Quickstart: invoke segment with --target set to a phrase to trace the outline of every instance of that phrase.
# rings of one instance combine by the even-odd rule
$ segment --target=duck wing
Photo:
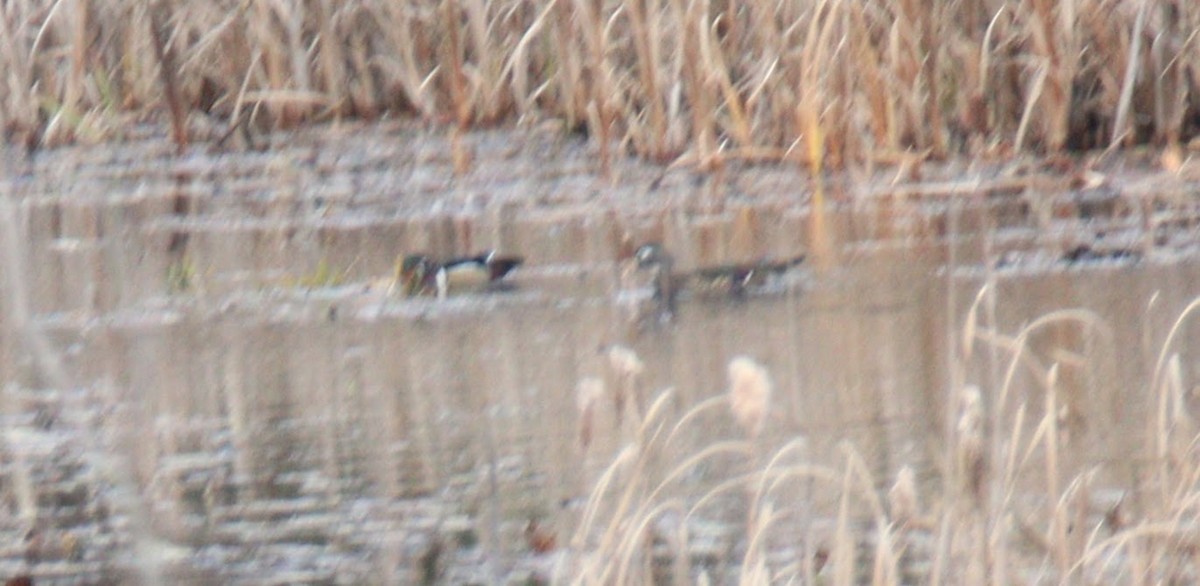
[[[524,262],[523,257],[513,256],[491,256],[487,261],[490,279],[494,281],[501,279]]]

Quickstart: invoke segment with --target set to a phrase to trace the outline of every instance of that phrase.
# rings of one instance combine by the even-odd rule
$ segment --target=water
[[[769,256],[785,259],[808,247],[807,185],[783,169],[749,170],[721,188],[673,175],[652,189],[655,171],[633,163],[611,184],[590,175],[585,147],[534,134],[515,150],[491,133],[473,139],[479,165],[468,177],[454,177],[436,135],[397,145],[403,126],[363,130],[355,143],[313,134],[272,155],[196,154],[180,162],[142,142],[123,149],[43,154],[22,179],[4,183],[21,219],[35,323],[47,334],[78,388],[55,389],[10,328],[0,346],[8,403],[9,454],[27,457],[38,496],[37,549],[19,521],[0,528],[13,547],[0,553],[0,575],[26,571],[93,582],[128,573],[129,526],[104,505],[108,481],[82,455],[103,448],[128,456],[163,557],[181,578],[235,582],[343,583],[417,581],[431,572],[453,582],[549,571],[522,536],[529,518],[552,528],[563,546],[609,461],[636,437],[605,396],[584,442],[578,393],[581,380],[602,379],[610,392],[621,383],[604,353],[615,344],[633,349],[646,366],[637,383],[639,412],[670,388],[667,422],[726,392],[728,362],[748,355],[768,369],[775,387],[759,454],[799,441],[805,460],[840,470],[851,451],[862,459],[881,495],[904,466],[915,468],[926,495],[944,493],[956,406],[954,380],[994,388],[1011,357],[1003,338],[965,350],[964,328],[979,288],[995,278],[997,332],[1012,338],[1025,325],[1053,311],[1083,307],[1092,317],[1048,326],[1030,339],[1030,355],[1016,370],[1003,423],[1023,404],[1031,431],[1046,403],[1037,374],[1057,361],[1068,472],[1097,467],[1104,487],[1143,487],[1155,405],[1149,383],[1162,339],[1190,298],[1200,265],[1184,245],[1156,254],[1067,262],[1061,243],[1096,232],[1101,219],[1064,219],[1043,230],[1021,194],[954,206],[933,200],[911,205],[877,196],[831,208],[839,256],[828,270],[804,265],[782,283],[741,300],[688,298],[670,324],[638,314],[648,292],[626,288],[620,257],[640,241],[663,240],[686,268]],[[511,292],[437,300],[388,297],[381,286],[400,252],[422,250],[465,253],[492,247],[527,257]],[[706,446],[744,437],[723,407],[702,413],[661,456],[664,470]],[[734,565],[742,542],[736,501],[700,514],[697,539]],[[701,494],[746,468],[737,458],[716,458],[690,472],[680,494]],[[811,486],[802,496],[811,517],[793,522],[799,532],[835,517],[838,491]],[[1190,321],[1173,347],[1188,381],[1198,373]],[[23,463],[4,467],[6,507],[18,517]],[[1020,481],[1036,495],[1045,474],[1031,469]],[[1128,217],[1105,220],[1130,231]],[[980,229],[1004,226],[988,239]]]

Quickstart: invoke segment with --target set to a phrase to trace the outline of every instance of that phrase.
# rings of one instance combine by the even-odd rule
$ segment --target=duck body
[[[689,272],[675,272],[673,258],[658,242],[641,246],[634,255],[638,269],[651,273],[655,299],[659,305],[661,315],[670,318],[675,312],[680,291],[686,291],[700,295],[716,295],[739,299],[744,298],[748,290],[760,288],[772,279],[780,277],[804,261],[804,256],[782,261],[764,260],[752,263],[724,265],[697,269]]]
[[[660,244],[650,243],[640,247],[635,254],[636,267],[640,270],[651,274],[651,281],[653,289],[653,299],[658,306],[660,319],[668,320],[674,316],[677,306],[677,295],[683,280],[674,271],[674,259]]]
[[[694,288],[725,293],[736,298],[743,297],[748,289],[761,288],[772,279],[783,275],[804,261],[804,257],[800,256],[786,261],[761,261],[753,263],[713,267],[695,270],[690,276]]]
[[[514,256],[500,256],[494,250],[467,257],[459,257],[440,262],[432,260],[429,256],[420,254],[403,257],[397,272],[397,280],[405,296],[435,295],[442,299],[453,293],[486,291],[496,288],[506,276],[523,263],[523,258]]]

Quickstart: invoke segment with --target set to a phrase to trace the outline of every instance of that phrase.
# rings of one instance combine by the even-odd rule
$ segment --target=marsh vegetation
[[[0,578],[28,573],[40,583],[748,583],[1186,583],[1196,580],[1196,281],[1196,86],[1198,9],[1186,2],[708,2],[690,1],[52,2],[29,0],[0,5],[0,109],[7,139],[0,182],[0,368],[4,441],[0,454]],[[645,295],[623,279],[632,253],[645,242],[663,242],[682,270],[807,255],[793,275],[737,300],[684,298],[672,322],[643,319]],[[388,280],[403,253],[472,254],[489,248],[525,257],[509,292],[430,299],[388,295]]]

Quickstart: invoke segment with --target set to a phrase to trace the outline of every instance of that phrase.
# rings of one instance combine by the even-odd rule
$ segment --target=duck
[[[404,295],[410,297],[434,295],[442,300],[452,293],[467,291],[486,291],[495,289],[506,276],[525,261],[520,256],[502,256],[493,250],[470,256],[453,258],[445,261],[436,261],[426,254],[412,254],[404,256],[398,264],[395,281]]]
[[[674,259],[660,243],[648,243],[638,248],[634,255],[635,265],[638,270],[649,274],[653,293],[653,299],[658,306],[660,318],[669,319],[674,316],[677,306],[677,293],[682,279],[674,272]]]
[[[689,272],[676,272],[674,258],[659,242],[645,244],[638,248],[634,256],[637,268],[652,275],[653,298],[659,305],[661,314],[668,317],[675,314],[679,292],[686,289],[701,294],[720,294],[735,299],[744,299],[747,290],[761,287],[771,279],[783,275],[804,261],[803,255],[781,261],[765,259],[750,263],[724,265],[700,268]]]
[[[748,289],[760,288],[773,278],[781,276],[804,261],[804,255],[782,261],[761,260],[753,263],[728,265],[695,270],[691,276],[695,287],[724,292],[735,298],[743,298]]]

